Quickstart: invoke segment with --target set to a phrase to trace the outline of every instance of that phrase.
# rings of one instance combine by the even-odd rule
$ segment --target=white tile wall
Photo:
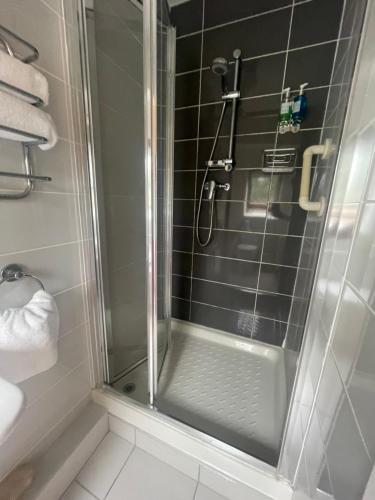
[[[375,372],[373,360],[375,355],[374,329],[375,323],[374,297],[375,285],[374,249],[375,245],[373,191],[375,140],[375,110],[371,103],[370,90],[375,86],[375,0],[369,0],[363,39],[359,55],[343,137],[342,151],[339,157],[331,203],[328,213],[328,226],[323,240],[322,257],[317,273],[317,287],[312,299],[311,311],[307,326],[307,335],[313,339],[323,335],[322,352],[317,357],[310,348],[314,341],[307,344],[304,373],[313,383],[313,392],[306,407],[297,404],[296,416],[307,412],[307,418],[303,428],[304,440],[300,451],[297,472],[294,478],[296,489],[295,498],[318,498],[319,490],[323,490],[337,500],[361,500],[371,473],[375,458],[375,433],[373,423],[375,407]],[[298,394],[302,395],[304,387],[300,387]],[[313,321],[320,314],[320,322]]]
[[[87,227],[87,197],[82,194],[88,192],[86,166],[82,142],[82,97],[79,90],[73,90],[72,84],[77,85],[77,69],[79,65],[79,52],[78,39],[71,34],[77,31],[77,26],[68,26],[65,17],[64,7],[70,7],[69,19],[72,24],[77,19],[73,14],[75,0],[5,0],[0,3],[1,23],[39,48],[40,57],[36,64],[49,80],[51,100],[48,109],[56,123],[60,140],[55,148],[45,153],[34,147],[32,154],[35,174],[53,176],[51,184],[36,183],[34,192],[24,200],[14,201],[0,200],[0,224],[3,232],[0,241],[0,266],[14,262],[21,264],[41,278],[47,290],[55,295],[61,318],[59,345],[59,361],[53,368],[20,384],[26,396],[27,406],[16,429],[0,450],[0,478],[22,459],[42,450],[44,445],[61,433],[79,408],[86,403],[90,389],[90,379],[88,337],[88,295],[90,283],[90,263],[84,260],[84,252],[90,245],[90,233]],[[35,289],[31,281],[3,285],[0,291],[0,308],[22,305]],[[0,140],[0,147],[3,169],[9,168],[20,172],[20,146]],[[0,188],[21,186],[2,179]]]

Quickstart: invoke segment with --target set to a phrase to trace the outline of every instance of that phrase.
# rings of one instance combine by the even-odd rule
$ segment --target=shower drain
[[[133,383],[128,383],[124,385],[123,390],[124,393],[129,394],[135,391],[136,387],[137,386]]]

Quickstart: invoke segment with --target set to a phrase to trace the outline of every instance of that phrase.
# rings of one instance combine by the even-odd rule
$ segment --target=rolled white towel
[[[48,106],[49,98],[49,91],[48,82],[45,76],[35,68],[29,64],[27,64],[1,50],[0,51],[0,89],[17,97],[31,104],[41,103]],[[18,89],[24,92],[16,91]]]
[[[9,139],[31,144],[37,143],[37,137],[46,139],[47,143],[38,144],[41,149],[46,150],[51,149],[56,143],[58,138],[56,129],[52,119],[49,114],[5,92],[0,90],[0,138]],[[30,134],[35,137],[27,135]]]
[[[18,383],[51,368],[57,361],[57,344],[59,325],[59,314],[54,298],[47,292],[43,290],[38,290],[26,306],[19,308],[9,308],[0,314],[0,376],[14,383]]]

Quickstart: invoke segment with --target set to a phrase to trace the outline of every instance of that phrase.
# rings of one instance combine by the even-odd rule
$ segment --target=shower
[[[229,70],[229,65],[227,59],[220,57],[214,59],[211,66],[212,72],[216,75],[220,76],[222,88],[222,108],[215,136],[209,157],[206,166],[205,172],[201,186],[198,207],[196,227],[196,236],[198,244],[202,247],[208,246],[211,240],[215,208],[216,191],[221,188],[225,191],[230,191],[230,183],[217,183],[215,180],[207,181],[208,175],[210,168],[218,169],[223,167],[226,172],[230,172],[233,168],[234,162],[233,157],[234,139],[237,111],[237,102],[240,97],[239,84],[241,57],[241,49],[235,49],[233,53],[234,65],[233,91],[228,91],[228,84],[226,76]],[[214,161],[213,159],[219,137],[228,103],[232,104],[231,120],[229,142],[228,154],[227,158]],[[209,201],[209,228],[208,235],[205,241],[201,240],[199,225],[200,227],[200,221],[204,191],[208,192],[207,200]]]
[[[345,108],[352,67],[341,73],[346,82],[340,92],[331,92],[330,78],[333,73],[339,37],[330,20],[327,33],[306,25],[306,33],[295,23],[291,5],[267,12],[263,2],[224,2],[221,10],[214,1],[177,2],[171,10],[163,0],[143,2],[125,0],[118,2],[94,2],[94,8],[86,8],[83,40],[87,86],[85,101],[88,129],[95,255],[100,310],[97,315],[103,378],[113,391],[167,417],[220,441],[229,453],[243,452],[275,467],[278,462],[298,366],[325,218],[300,207],[298,194],[303,176],[303,157],[306,149],[329,139],[339,148]],[[315,199],[322,194],[328,200],[335,168],[335,154],[321,162],[311,157],[308,194]],[[299,102],[306,111],[296,133],[279,134],[281,109],[290,121]],[[295,9],[319,16],[320,2],[303,2]],[[342,9],[336,1],[335,23],[338,27]],[[112,14],[117,5],[126,5],[117,18]],[[297,90],[308,80],[310,86],[301,93]],[[285,103],[284,88],[292,88]]]

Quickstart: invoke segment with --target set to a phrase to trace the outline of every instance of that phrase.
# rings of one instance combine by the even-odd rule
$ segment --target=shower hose
[[[210,212],[209,221],[209,233],[207,239],[204,241],[201,240],[199,227],[200,225],[200,219],[202,204],[203,197],[205,186],[207,180],[209,169],[210,168],[209,163],[213,158],[222,124],[226,108],[227,102],[224,100],[216,134],[214,140],[205,172],[201,186],[200,193],[197,215],[196,230],[196,236],[198,243],[201,247],[206,247],[210,243],[212,235],[213,224],[215,209],[216,188],[214,189],[212,197],[210,200],[210,204],[209,208]]]

